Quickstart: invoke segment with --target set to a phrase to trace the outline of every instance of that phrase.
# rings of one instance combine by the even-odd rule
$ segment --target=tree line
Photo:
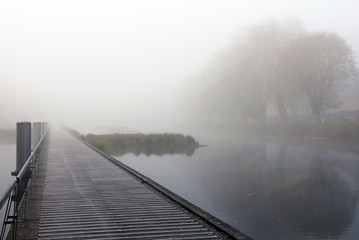
[[[202,111],[209,117],[219,117],[223,120],[231,120],[240,118],[243,122],[254,121],[265,121],[268,111],[276,112],[282,121],[287,121],[289,114],[297,114],[301,112],[310,111],[313,120],[320,122],[322,112],[338,107],[340,103],[339,93],[350,85],[352,81],[357,79],[358,73],[352,49],[346,41],[338,34],[324,31],[320,32],[307,32],[297,20],[278,21],[272,21],[244,28],[233,45],[215,56],[205,72],[201,100]]]

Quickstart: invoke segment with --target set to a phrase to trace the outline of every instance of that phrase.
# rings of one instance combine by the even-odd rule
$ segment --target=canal
[[[15,144],[0,144],[0,195],[6,189],[13,180],[14,178],[15,177],[11,176],[11,172],[15,170],[16,160],[16,153]]]
[[[249,137],[229,132],[193,133],[194,137],[207,146],[200,148],[191,155],[175,155],[165,154],[161,156],[139,154],[138,156],[130,154],[115,157],[119,160],[151,178],[167,188],[250,236],[258,240],[263,239],[356,239],[359,234],[359,197],[359,142],[346,142],[308,138],[294,138],[253,136]]]
[[[15,144],[6,143],[0,143],[0,195],[2,198],[3,194],[7,188],[12,182],[14,178],[14,177],[11,176],[11,172],[15,170],[16,160],[16,149]],[[0,210],[0,218],[1,224],[2,226],[3,217],[4,219],[5,208],[4,208]]]

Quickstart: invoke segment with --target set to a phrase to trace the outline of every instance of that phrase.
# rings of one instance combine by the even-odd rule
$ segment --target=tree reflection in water
[[[231,212],[229,222],[251,236],[260,239],[294,239],[300,236],[315,236],[319,239],[341,236],[352,223],[354,216],[356,204],[356,193],[339,172],[343,172],[341,162],[331,156],[331,152],[321,150],[293,147],[286,145],[269,144],[262,141],[241,143],[235,154],[227,155],[224,161],[227,165],[226,170],[226,182],[221,187],[212,181],[219,179],[209,175],[203,175],[209,193],[223,198],[213,197],[213,204],[219,205],[222,212]],[[222,174],[221,170],[217,170],[217,177]]]
[[[352,222],[354,216],[356,203],[356,193],[351,190],[349,185],[338,175],[339,169],[338,162],[334,161],[329,157],[327,152],[312,149],[312,160],[310,164],[308,173],[306,178],[292,186],[283,190],[282,198],[279,199],[280,211],[282,217],[292,226],[300,229],[305,233],[318,235],[324,238],[341,236]]]
[[[154,144],[142,146],[126,146],[111,148],[106,148],[106,152],[110,154],[111,155],[118,156],[122,156],[129,153],[133,154],[137,156],[141,154],[143,154],[147,156],[154,155],[160,156],[168,154],[172,155],[175,154],[183,154],[187,156],[191,156],[196,150],[198,147],[193,145],[181,146],[176,145],[174,146],[169,146],[165,144],[162,144],[156,143]]]

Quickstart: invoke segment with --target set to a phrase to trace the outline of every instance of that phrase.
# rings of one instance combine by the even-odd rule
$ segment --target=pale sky
[[[155,131],[180,123],[184,117],[181,102],[186,101],[187,93],[192,86],[197,86],[204,67],[216,53],[231,43],[242,27],[272,19],[280,20],[287,17],[294,17],[303,22],[306,29],[313,31],[335,31],[351,45],[355,53],[359,55],[359,34],[358,30],[359,16],[359,1],[341,0],[294,1],[196,0],[70,0],[0,0],[0,107],[1,111],[0,128],[13,127],[17,121],[48,121],[86,131],[130,129],[136,131]]]

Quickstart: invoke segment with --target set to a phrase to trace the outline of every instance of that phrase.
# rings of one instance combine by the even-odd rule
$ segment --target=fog
[[[270,19],[282,19],[288,17],[299,19],[308,30],[336,32],[350,44],[355,54],[359,54],[359,35],[357,29],[359,2],[355,1],[248,1],[182,0],[178,1],[100,0],[1,0],[0,5],[0,107],[1,111],[0,128],[14,127],[16,121],[48,121],[54,124],[70,126],[83,132],[118,131],[138,131],[147,132],[184,130],[196,117],[196,108],[203,107],[195,103],[198,91],[205,83],[202,77],[207,65],[216,54],[232,42],[243,27]],[[358,99],[347,98],[346,108],[359,108]],[[359,88],[351,88],[350,96],[355,96],[353,89]]]

